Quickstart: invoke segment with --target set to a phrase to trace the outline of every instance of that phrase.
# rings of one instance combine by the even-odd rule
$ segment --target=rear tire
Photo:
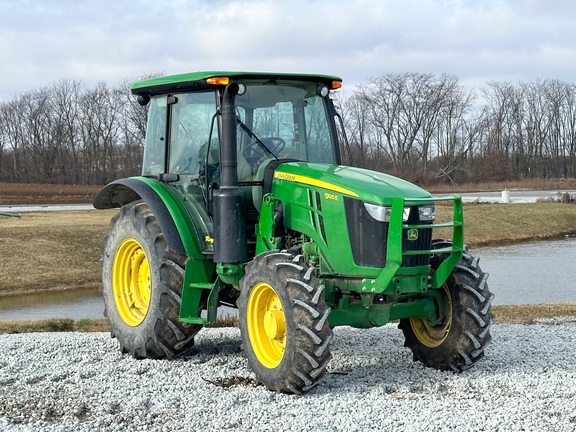
[[[439,291],[444,297],[445,302],[449,307],[442,322],[432,325],[423,319],[410,318],[401,320],[399,326],[405,337],[405,345],[412,350],[414,361],[420,361],[426,366],[442,370],[452,370],[458,373],[469,368],[483,357],[485,348],[491,340],[490,327],[494,320],[491,310],[491,303],[494,296],[489,290],[487,283],[488,274],[483,272],[478,265],[478,259],[465,252],[462,258]],[[436,254],[431,256],[431,265],[434,270],[448,257],[444,254]],[[435,240],[432,245],[433,249],[452,246],[450,242]]]
[[[244,351],[250,366],[259,381],[269,389],[279,392],[300,394],[315,387],[326,371],[327,365],[331,357],[329,345],[332,335],[328,322],[329,308],[325,305],[323,285],[318,284],[313,275],[313,269],[306,265],[301,255],[295,256],[286,252],[272,251],[256,256],[253,261],[246,266],[246,274],[240,282],[241,293],[238,301],[239,313],[239,323]]]
[[[134,358],[171,358],[184,354],[194,343],[194,337],[201,328],[201,325],[191,325],[179,322],[179,316],[185,263],[187,258],[173,250],[167,243],[153,214],[144,201],[135,201],[122,207],[117,215],[112,218],[110,232],[104,237],[104,252],[102,260],[102,285],[100,289],[104,296],[105,312],[111,327],[111,336],[118,339],[122,352],[129,352]]]

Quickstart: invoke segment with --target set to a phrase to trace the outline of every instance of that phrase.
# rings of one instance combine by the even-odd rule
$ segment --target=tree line
[[[353,156],[362,166],[395,174],[405,178],[430,184],[437,182],[509,181],[530,178],[553,178],[576,177],[576,84],[550,79],[524,83],[490,82],[479,91],[468,90],[455,76],[414,73],[384,74],[359,87],[351,96],[340,101]]]
[[[120,177],[139,174],[144,142],[147,113],[129,93],[129,82],[125,81],[112,88],[101,82],[93,88],[86,88],[80,81],[64,79],[49,87],[24,93],[0,104],[0,182],[80,184],[101,185]]]
[[[336,101],[342,115],[355,165],[393,174],[414,181],[426,183],[520,180],[527,178],[553,178],[576,177],[576,84],[551,79],[516,83],[492,81],[479,90],[467,89],[456,76],[418,73],[386,73],[358,86],[350,95],[336,94]],[[124,80],[113,88],[102,82],[89,89],[79,81],[64,79],[48,87],[26,92],[0,103],[0,182],[94,184],[101,185],[120,177],[140,174],[147,113],[129,92],[129,80]]]

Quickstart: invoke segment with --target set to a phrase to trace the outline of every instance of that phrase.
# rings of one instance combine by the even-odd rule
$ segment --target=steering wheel
[[[254,141],[243,149],[242,153],[248,160],[261,159],[259,158],[265,154],[265,152],[258,141]],[[286,145],[286,141],[280,137],[267,137],[260,139],[265,146],[274,154],[283,150]]]

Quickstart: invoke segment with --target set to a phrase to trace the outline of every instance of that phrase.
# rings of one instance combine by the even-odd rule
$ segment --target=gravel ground
[[[358,330],[345,327],[336,329],[332,347],[333,358],[327,374],[316,389],[303,396],[276,394],[254,384],[252,374],[240,349],[239,331],[235,328],[201,330],[191,356],[171,361],[135,360],[119,352],[116,341],[103,333],[43,333],[0,336],[0,431],[145,431],[149,430],[184,431],[216,430],[333,431],[377,430],[412,431],[482,430],[499,431],[574,431],[576,427],[576,318],[567,318],[530,325],[496,324],[492,327],[493,340],[483,360],[472,369],[461,374],[432,370],[413,362],[409,350],[403,347],[403,336],[394,324],[378,329]]]

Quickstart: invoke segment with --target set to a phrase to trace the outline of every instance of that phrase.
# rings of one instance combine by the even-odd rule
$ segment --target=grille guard
[[[403,257],[410,255],[423,255],[435,253],[449,254],[435,272],[429,275],[428,288],[433,289],[439,288],[446,280],[462,256],[463,250],[463,223],[462,200],[457,194],[438,198],[407,199],[396,197],[393,200],[390,218],[387,244],[386,263],[380,274],[375,281],[376,286],[383,287],[388,287],[394,278],[401,271]],[[416,250],[403,250],[403,236],[404,230],[419,229],[452,228],[452,247],[438,249]],[[403,209],[410,206],[432,204],[442,201],[453,201],[453,220],[449,222],[428,224],[409,224],[403,223]]]

